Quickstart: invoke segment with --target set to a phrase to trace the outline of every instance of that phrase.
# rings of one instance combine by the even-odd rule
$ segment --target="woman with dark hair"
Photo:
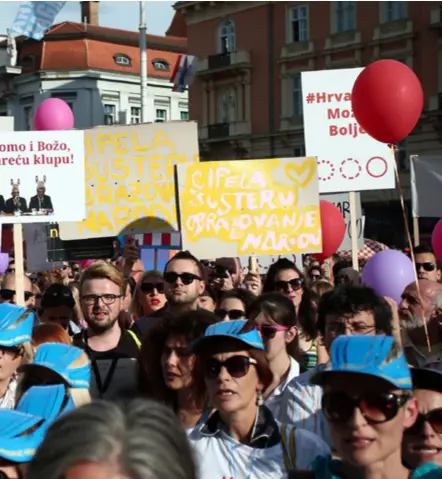
[[[251,292],[243,289],[233,289],[221,295],[218,307],[215,311],[215,314],[222,320],[229,320],[246,319],[248,316],[248,311],[250,306],[256,298]]]
[[[275,291],[287,296],[293,303],[295,307],[298,320],[299,329],[298,334],[300,348],[302,352],[309,352],[309,360],[305,367],[311,368],[315,366],[317,362],[316,347],[317,332],[316,331],[316,319],[315,310],[310,291],[305,282],[304,276],[295,263],[285,258],[281,258],[269,267],[263,289],[264,293]]]
[[[152,327],[142,345],[139,362],[139,390],[154,399],[171,407],[178,416],[184,428],[193,428],[202,417],[208,405],[204,389],[200,387],[194,380],[194,370],[198,368],[198,363],[195,356],[190,350],[189,346],[195,340],[203,336],[207,327],[217,321],[216,315],[203,309],[195,311],[187,312],[177,316],[166,316]]]
[[[281,398],[287,384],[300,373],[299,356],[299,349],[297,337],[298,328],[295,308],[289,298],[278,293],[266,293],[256,299],[249,309],[249,318],[260,332],[264,343],[266,355],[274,380],[264,392],[266,406],[271,410],[275,418],[278,419],[281,402]]]

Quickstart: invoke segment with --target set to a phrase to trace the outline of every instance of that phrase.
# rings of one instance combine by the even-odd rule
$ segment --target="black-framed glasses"
[[[16,294],[16,290],[6,289],[0,289],[0,298],[5,301],[9,301],[13,299],[13,298]],[[25,291],[24,293],[24,297],[25,301],[28,301],[31,297],[35,296],[33,295],[35,294],[29,291]]]
[[[164,289],[164,283],[160,282],[161,283],[154,283],[146,282],[141,284],[140,288],[142,292],[148,294],[153,293],[155,289],[159,294],[163,294],[165,290]]]
[[[289,291],[289,286],[295,291],[300,290],[303,286],[305,281],[301,278],[296,278],[291,280],[287,281],[282,280],[274,282],[274,286],[275,290],[282,291],[286,293]]]
[[[431,272],[435,270],[436,266],[434,263],[430,262],[416,262],[415,265],[417,271],[418,271],[422,268],[423,270],[427,272]]]
[[[384,393],[367,393],[352,397],[343,392],[326,392],[322,398],[322,409],[327,420],[332,423],[344,423],[348,421],[353,414],[355,409],[358,408],[365,419],[369,422],[375,424],[379,424],[387,422],[393,419],[410,398],[410,396],[405,394],[397,394],[388,392]]]
[[[435,433],[442,434],[442,408],[437,408],[430,411],[425,414],[419,413],[415,422],[413,426],[405,430],[405,434],[419,434],[423,429],[425,423],[429,424]]]
[[[221,319],[225,318],[226,316],[231,320],[237,320],[245,318],[245,312],[241,310],[236,309],[228,310],[220,308],[221,309],[216,309],[215,312],[216,316]]]
[[[189,285],[193,283],[195,281],[201,281],[200,277],[191,273],[183,273],[179,274],[174,272],[168,272],[164,274],[164,280],[169,284],[175,284],[179,278],[182,282],[185,285]]]
[[[246,376],[251,365],[256,365],[257,361],[254,359],[246,356],[238,355],[230,357],[224,361],[220,361],[214,358],[208,358],[204,364],[204,373],[206,378],[211,379],[216,379],[219,375],[223,367],[225,368],[230,376],[234,378],[240,378]]]
[[[83,295],[82,300],[83,302],[88,305],[93,305],[97,304],[100,300],[107,306],[109,306],[115,303],[117,299],[121,298],[122,296],[123,295],[109,294],[97,295],[93,294]]]
[[[278,332],[283,331],[288,331],[290,328],[286,326],[261,325],[260,325],[256,327],[260,332],[263,339],[265,340],[269,340],[274,338]]]

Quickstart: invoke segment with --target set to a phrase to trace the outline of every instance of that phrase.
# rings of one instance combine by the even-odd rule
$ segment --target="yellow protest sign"
[[[251,160],[220,162],[211,162],[178,166],[178,189],[180,205],[180,226],[182,237],[183,249],[188,249],[200,258],[223,257],[233,257],[252,254],[261,255],[275,255],[293,253],[322,252],[322,244],[316,158],[292,158],[285,159]]]
[[[198,150],[197,129],[195,122],[172,122],[150,124],[101,127],[85,131],[86,217],[81,223],[59,223],[60,235],[63,240],[69,240],[106,237],[132,233],[137,234],[150,232],[161,233],[177,230],[178,226],[175,198],[174,167],[179,164],[190,164],[199,162]],[[68,195],[69,179],[66,177],[66,194]]]

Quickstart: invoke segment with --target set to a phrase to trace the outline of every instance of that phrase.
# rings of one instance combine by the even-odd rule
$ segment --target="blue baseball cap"
[[[0,304],[0,346],[11,347],[26,343],[31,341],[35,318],[35,314],[27,308],[8,303]]]
[[[83,350],[76,347],[60,343],[44,343],[38,347],[35,357],[33,362],[22,365],[17,371],[27,373],[32,368],[40,367],[49,369],[56,373],[72,388],[82,388],[89,389],[91,377],[90,363],[88,360],[86,364],[80,359],[79,364],[76,363],[78,359],[85,354]]]
[[[311,379],[311,383],[323,386],[327,378],[332,374],[337,372],[344,373],[354,373],[368,375],[380,378],[386,381],[398,389],[412,389],[412,379],[410,370],[401,347],[391,336],[382,336],[339,336],[332,343],[330,354],[331,359],[325,368],[314,375]]]
[[[41,426],[45,423],[43,418],[19,411],[7,409],[0,409],[0,458],[15,463],[26,463],[32,460],[37,449],[43,440],[44,436],[44,430]]]
[[[258,330],[254,328],[244,332],[244,326],[249,322],[246,320],[235,320],[231,321],[224,321],[211,325],[206,329],[204,337],[196,339],[191,346],[191,350],[196,353],[200,352],[204,348],[213,341],[222,338],[228,338],[236,340],[244,344],[248,348],[264,350],[264,346],[262,338]]]
[[[413,389],[423,389],[438,392],[442,392],[442,371],[426,368],[411,368],[411,372],[413,384]]]

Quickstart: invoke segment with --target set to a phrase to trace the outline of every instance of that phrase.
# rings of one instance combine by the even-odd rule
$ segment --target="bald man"
[[[442,284],[424,279],[418,280],[419,292],[416,283],[412,283],[405,288],[399,308],[400,323],[402,332],[403,344],[408,362],[411,366],[437,369],[442,370],[442,328],[441,324],[442,316]],[[425,331],[425,323],[426,325],[431,346],[430,352],[427,345],[427,339]]]
[[[7,303],[16,304],[16,278],[15,273],[8,273],[4,278],[1,285],[0,294],[0,303]],[[25,274],[24,279],[24,286],[25,306],[32,309],[35,305],[35,296],[32,291],[32,284],[29,278]]]

